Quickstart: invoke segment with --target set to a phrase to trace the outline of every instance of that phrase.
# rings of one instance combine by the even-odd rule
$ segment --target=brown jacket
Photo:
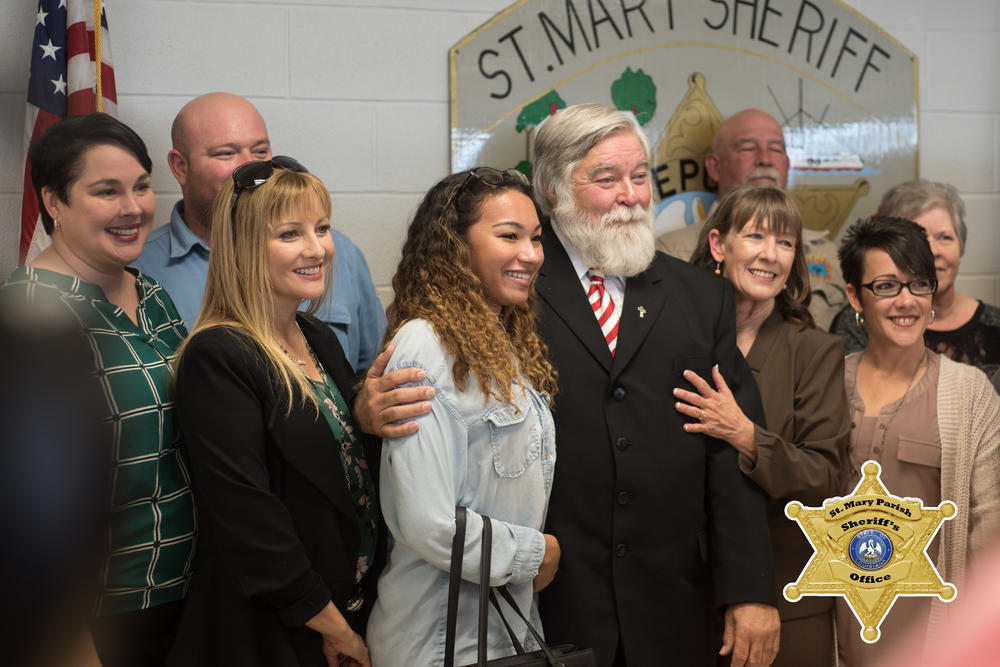
[[[758,456],[755,466],[746,456],[740,455],[740,468],[768,494],[771,500],[770,521],[780,615],[783,620],[816,614],[832,608],[832,598],[805,596],[795,603],[788,603],[781,595],[784,586],[797,579],[813,551],[797,523],[784,515],[785,503],[795,499],[807,506],[819,506],[826,498],[838,495],[840,488],[839,473],[840,459],[846,455],[850,424],[844,385],[844,355],[841,339],[825,332],[786,322],[776,309],[763,324],[747,357],[747,361],[760,388],[767,428],[755,427],[755,440]]]

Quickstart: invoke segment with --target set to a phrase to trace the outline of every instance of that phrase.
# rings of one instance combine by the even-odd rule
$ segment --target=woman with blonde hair
[[[839,491],[839,468],[847,443],[849,425],[843,380],[843,348],[837,336],[816,329],[807,307],[810,296],[808,272],[802,246],[802,220],[794,201],[783,191],[773,187],[743,186],[721,197],[704,227],[691,262],[719,272],[734,285],[737,341],[759,386],[767,423],[758,426],[743,414],[717,369],[714,388],[692,372],[688,378],[700,393],[676,389],[677,409],[697,420],[686,428],[725,440],[740,452],[739,467],[770,496],[770,524],[781,621],[781,643],[774,665],[835,665],[834,608],[830,598],[809,597],[792,604],[780,598],[784,585],[795,580],[813,552],[797,525],[784,515],[785,504],[792,499],[814,507]]]
[[[310,317],[327,291],[334,249],[330,234],[331,201],[323,184],[293,159],[279,156],[270,160],[249,162],[237,168],[214,202],[212,220],[212,247],[205,296],[194,331],[181,350],[177,382],[178,412],[192,466],[201,529],[198,566],[170,662],[184,666],[228,664],[272,666],[371,664],[361,634],[374,596],[374,584],[384,551],[374,484],[366,462],[378,458],[378,443],[361,438],[351,415],[353,373],[332,330]],[[305,314],[297,311],[303,299],[312,302]]]
[[[456,665],[475,660],[478,565],[484,513],[494,524],[490,585],[507,584],[520,608],[538,619],[532,593],[548,584],[556,572],[560,551],[555,537],[541,534],[555,462],[553,421],[547,405],[556,390],[556,377],[535,327],[534,279],[542,262],[541,229],[530,186],[519,172],[479,168],[446,177],[428,192],[411,223],[393,283],[395,294],[389,309],[387,337],[395,347],[388,370],[415,366],[427,373],[424,382],[436,391],[431,411],[417,418],[420,427],[412,434],[384,440],[382,457],[383,513],[395,541],[391,561],[378,583],[379,596],[368,627],[372,656],[378,666],[443,664],[445,655],[445,612],[456,505],[467,507],[468,515],[457,623]],[[489,620],[490,658],[515,652],[495,613]],[[531,644],[524,622],[513,618],[511,626],[522,642]]]

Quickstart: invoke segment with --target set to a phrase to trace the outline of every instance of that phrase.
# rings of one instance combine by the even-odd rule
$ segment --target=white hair
[[[561,203],[572,198],[570,175],[577,165],[594,146],[609,136],[622,132],[632,132],[640,142],[644,155],[649,156],[650,148],[647,138],[633,117],[616,109],[596,104],[580,104],[564,108],[548,118],[540,125],[534,146],[533,183],[540,210],[546,215],[551,216],[555,205],[553,201]]]

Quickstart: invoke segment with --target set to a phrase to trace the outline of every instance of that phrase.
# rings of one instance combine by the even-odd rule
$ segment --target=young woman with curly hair
[[[459,665],[476,659],[476,605],[482,514],[494,520],[490,581],[493,586],[507,584],[522,609],[537,617],[532,595],[552,580],[561,554],[555,537],[541,534],[555,463],[553,422],[548,405],[556,390],[556,375],[535,326],[534,280],[543,260],[539,218],[528,181],[518,172],[479,168],[446,177],[428,192],[412,221],[393,282],[395,297],[388,309],[387,341],[395,346],[387,371],[413,366],[423,370],[436,395],[430,411],[417,418],[420,427],[412,434],[385,440],[381,465],[383,514],[395,541],[391,561],[378,583],[378,599],[367,629],[373,661],[378,666],[443,664],[445,651],[446,604],[456,504],[468,508],[455,657]],[[506,632],[495,615],[491,615],[488,637],[506,639]],[[490,658],[515,652],[507,641],[490,646]],[[517,618],[512,627],[524,643],[531,644],[524,624]]]

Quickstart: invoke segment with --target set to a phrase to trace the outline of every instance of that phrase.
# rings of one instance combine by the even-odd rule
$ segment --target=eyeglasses
[[[234,187],[234,194],[231,211],[231,215],[235,215],[235,209],[238,198],[242,192],[256,189],[270,179],[276,168],[298,173],[310,173],[303,165],[293,158],[286,156],[275,156],[268,160],[260,160],[247,162],[234,169],[232,176]]]
[[[905,283],[895,279],[878,279],[860,286],[868,289],[876,296],[881,298],[894,297],[900,294],[905,286],[913,296],[922,296],[933,295],[936,291],[938,285],[936,280],[920,279],[915,279]]]
[[[495,187],[503,185],[507,177],[518,183],[524,185],[529,185],[528,177],[522,172],[516,169],[508,169],[503,171],[490,167],[478,167],[470,170],[462,183],[458,188],[454,190],[445,207],[448,208],[464,191],[472,181],[475,178],[490,186]]]

